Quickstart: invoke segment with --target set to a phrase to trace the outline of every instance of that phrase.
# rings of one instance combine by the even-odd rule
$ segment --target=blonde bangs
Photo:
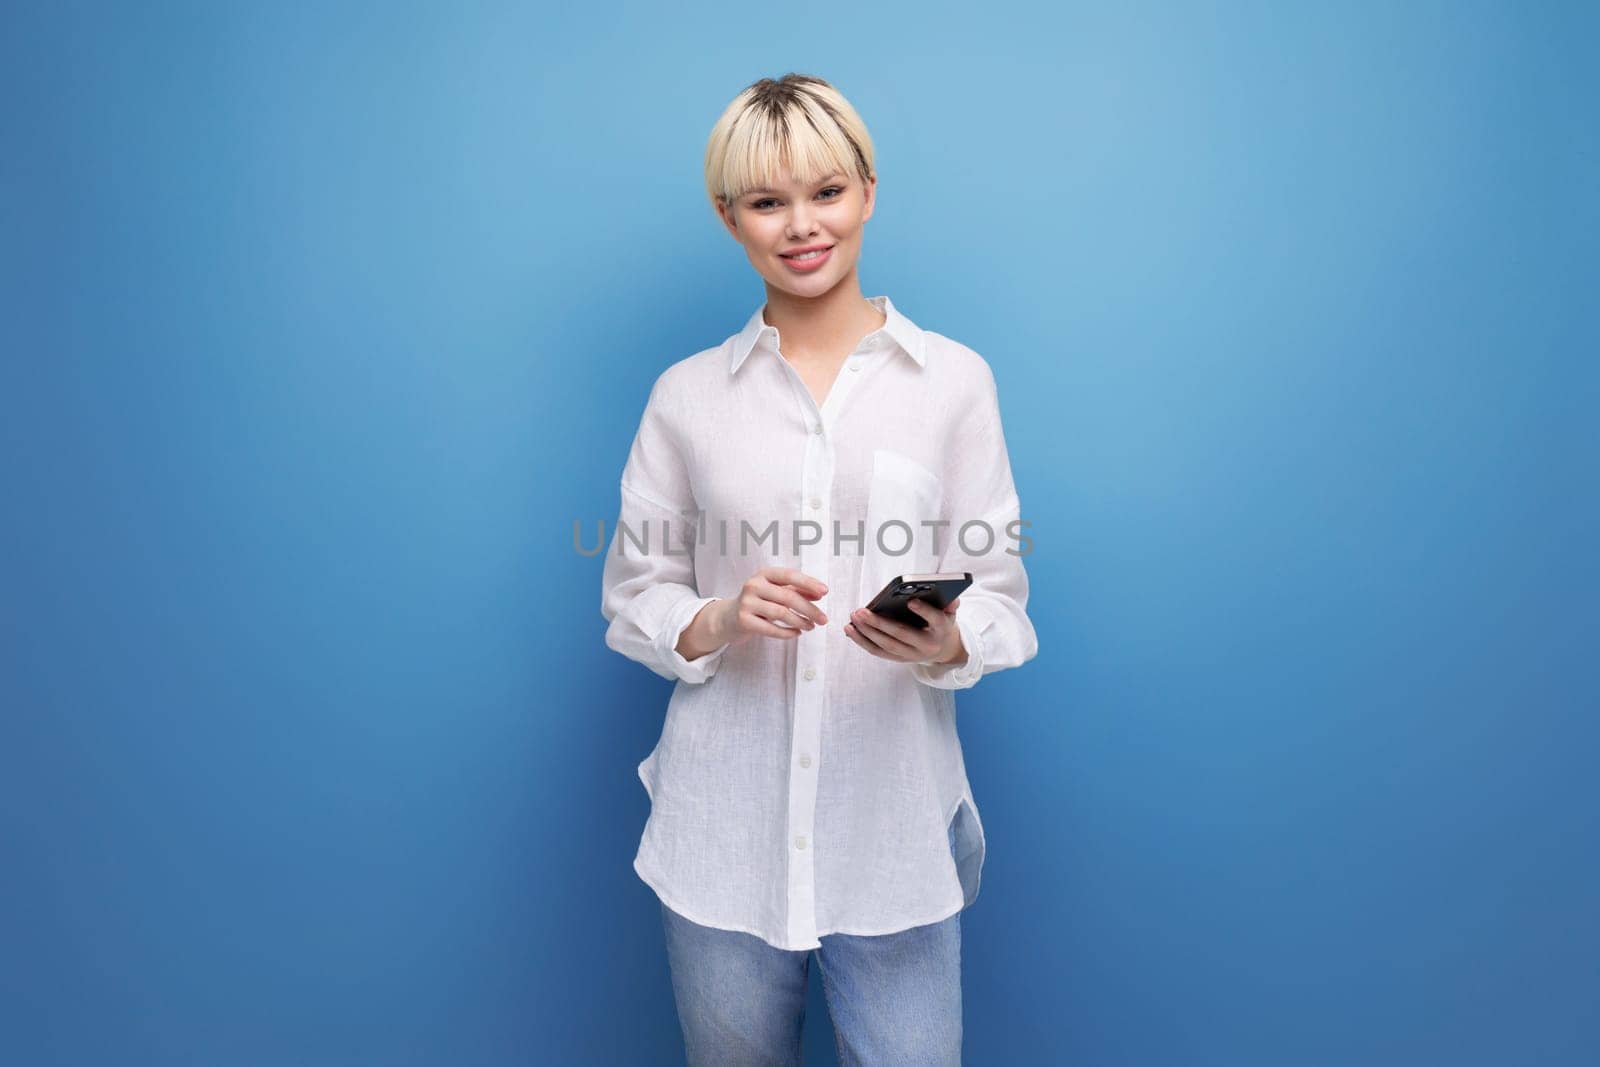
[[[808,186],[835,172],[867,180],[873,177],[871,141],[857,113],[830,84],[805,75],[789,74],[778,80],[762,79],[740,93],[725,111],[712,131],[706,154],[706,187],[712,202],[730,204],[752,189],[778,186],[792,179]]]

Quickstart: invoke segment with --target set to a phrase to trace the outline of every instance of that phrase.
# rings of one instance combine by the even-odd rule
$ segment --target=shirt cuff
[[[657,650],[662,661],[682,681],[692,684],[702,684],[714,675],[724,653],[731,643],[726,643],[714,650],[693,660],[686,659],[675,649],[683,632],[703,608],[719,598],[713,597],[687,598],[672,611],[657,637]]]
[[[956,621],[967,656],[966,662],[958,666],[949,664],[914,663],[909,665],[913,676],[931,687],[945,689],[964,689],[973,686],[982,677],[984,666],[982,635],[987,625],[977,604],[959,606],[956,616]]]

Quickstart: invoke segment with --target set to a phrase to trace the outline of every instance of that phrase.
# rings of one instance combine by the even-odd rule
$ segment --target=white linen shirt
[[[977,895],[986,844],[956,731],[954,691],[1035,656],[1038,642],[1026,609],[1028,583],[1021,557],[1029,546],[1020,517],[991,368],[973,349],[915,325],[883,295],[869,299],[887,318],[847,357],[820,410],[758,307],[737,335],[669,366],[653,385],[621,478],[621,511],[602,572],[606,645],[675,683],[658,743],[637,768],[651,805],[633,867],[666,905],[698,924],[750,933],[783,950],[817,949],[824,933],[885,934],[941,920],[969,905]],[[870,654],[844,634],[842,625],[895,575],[937,571],[972,572],[955,617],[969,658],[959,667],[895,662]],[[818,603],[829,623],[787,640],[754,635],[690,661],[675,651],[680,634],[705,605],[738,595],[743,583],[765,564],[795,567],[829,587]]]

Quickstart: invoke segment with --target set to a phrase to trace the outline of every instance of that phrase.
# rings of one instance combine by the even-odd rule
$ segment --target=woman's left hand
[[[864,608],[854,610],[843,629],[853,642],[873,655],[900,662],[961,665],[967,656],[955,618],[960,601],[959,596],[941,610],[917,599],[908,602],[911,610],[921,615],[928,623],[927,628],[918,628],[886,618]]]

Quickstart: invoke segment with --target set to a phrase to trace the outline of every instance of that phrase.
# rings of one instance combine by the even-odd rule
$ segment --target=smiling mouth
[[[831,250],[832,245],[825,248],[802,254],[794,255],[780,254],[780,257],[799,261],[803,261],[815,258]]]

